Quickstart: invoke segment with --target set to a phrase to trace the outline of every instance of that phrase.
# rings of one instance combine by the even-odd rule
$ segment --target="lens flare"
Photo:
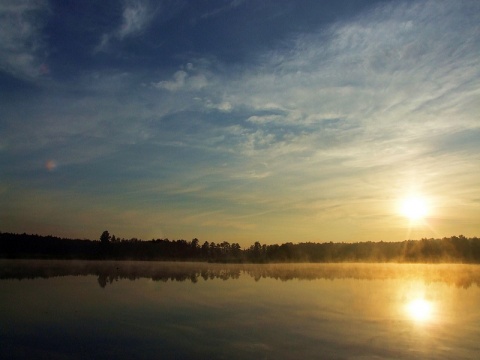
[[[49,160],[45,163],[45,167],[48,171],[52,171],[56,169],[57,165],[57,163],[53,160]]]

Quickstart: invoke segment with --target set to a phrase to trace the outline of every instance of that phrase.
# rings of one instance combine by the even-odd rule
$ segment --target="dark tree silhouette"
[[[106,229],[105,232],[104,230],[100,237],[100,240],[102,244],[107,244],[109,243],[111,238],[109,233]]]
[[[219,243],[205,241],[201,247],[199,240],[195,238],[191,241],[162,239],[144,241],[134,238],[128,240],[117,238],[115,242],[107,230],[101,234],[99,241],[72,239],[64,239],[52,236],[45,236],[22,234],[0,233],[0,258],[51,259],[93,259],[142,260],[170,260],[224,262],[253,262],[258,263],[277,262],[381,262],[438,263],[442,262],[459,263],[480,263],[480,239],[476,237],[468,238],[462,235],[439,239],[406,240],[401,242],[383,242],[336,243],[332,242],[320,243],[290,243],[267,245],[257,241],[243,251],[238,243],[231,244],[226,241]]]

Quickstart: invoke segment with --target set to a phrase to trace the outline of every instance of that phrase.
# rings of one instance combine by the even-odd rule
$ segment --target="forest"
[[[11,259],[73,259],[96,260],[136,260],[159,261],[193,261],[231,263],[266,263],[309,262],[321,263],[350,262],[449,263],[480,263],[480,239],[476,237],[468,238],[462,235],[433,239],[408,240],[397,242],[380,241],[376,242],[338,243],[334,242],[316,243],[309,242],[274,244],[262,244],[258,241],[249,247],[242,249],[238,243],[230,243],[226,241],[219,243],[204,241],[203,245],[196,237],[190,241],[184,240],[155,239],[147,240],[118,238],[105,230],[97,240],[73,239],[28,234],[0,233],[0,258]]]

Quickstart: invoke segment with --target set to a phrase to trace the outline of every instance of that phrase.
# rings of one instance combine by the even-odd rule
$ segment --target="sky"
[[[251,244],[314,242],[401,241],[409,238],[480,235],[480,2],[475,0],[396,1],[236,0],[221,1],[1,0],[0,13],[0,231],[97,239],[105,229],[119,237],[149,239],[163,238]],[[422,219],[412,220],[399,212],[403,200],[414,196],[428,209]]]

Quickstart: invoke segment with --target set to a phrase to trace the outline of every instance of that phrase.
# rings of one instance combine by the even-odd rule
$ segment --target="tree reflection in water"
[[[338,264],[222,264],[167,262],[77,261],[1,261],[0,265],[0,278],[9,280],[2,281],[0,323],[0,359],[11,358],[16,351],[17,358],[114,358],[120,359],[141,358],[214,359],[234,359],[273,358],[278,359],[319,358],[328,359],[373,358],[472,359],[478,354],[480,281],[480,265]],[[425,317],[428,307],[415,299],[422,299],[432,304],[431,318]]]
[[[193,283],[217,279],[226,280],[237,279],[241,276],[249,276],[258,282],[263,278],[271,278],[283,281],[287,281],[295,279],[305,280],[326,279],[356,279],[360,280],[377,279],[415,279],[422,280],[427,283],[436,282],[441,282],[465,288],[475,285],[480,286],[480,266],[476,265],[444,264],[375,264],[366,263],[300,264],[215,264],[195,262],[156,262],[134,261],[74,261],[52,260],[0,260],[0,279],[22,279],[45,278],[64,276],[81,276],[94,275],[98,277],[98,284],[103,288],[120,280],[134,280],[145,278],[155,281],[189,281]]]

